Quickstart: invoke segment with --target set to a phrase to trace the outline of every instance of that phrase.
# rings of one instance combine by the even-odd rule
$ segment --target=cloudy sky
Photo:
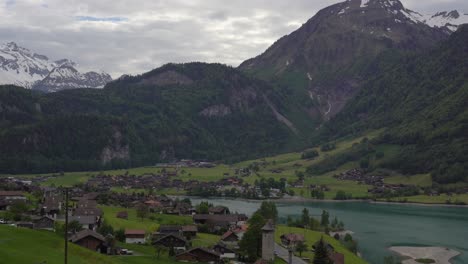
[[[335,0],[153,0],[0,0],[0,43],[12,41],[35,52],[46,55],[53,59],[69,58],[80,64],[83,69],[103,70],[108,72],[115,78],[125,73],[136,74],[150,70],[169,62],[188,62],[193,61],[220,62],[235,66],[244,60],[259,54],[280,37],[296,29],[322,8],[341,1]],[[468,0],[402,0],[403,4],[413,10],[423,13],[457,9],[468,13]]]

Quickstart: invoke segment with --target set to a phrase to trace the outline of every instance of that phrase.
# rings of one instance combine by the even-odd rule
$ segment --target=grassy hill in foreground
[[[64,260],[64,244],[63,239],[54,233],[47,231],[38,231],[27,229],[13,227],[4,225],[0,225],[0,258],[2,263],[36,263],[61,264]],[[86,264],[101,263],[105,264],[124,263],[116,261],[111,258],[88,250],[73,244],[69,244],[69,264]]]

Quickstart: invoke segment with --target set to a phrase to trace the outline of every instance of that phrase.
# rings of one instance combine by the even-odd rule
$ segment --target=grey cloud
[[[148,71],[169,62],[186,62],[195,61],[218,62],[236,66],[244,60],[260,54],[277,39],[293,31],[322,8],[337,2],[336,0],[247,0],[231,1],[209,0],[134,0],[130,1],[106,0],[95,1],[91,0],[44,0],[40,1],[18,0],[12,5],[0,4],[0,42],[15,41],[19,44],[36,52],[47,55],[52,59],[68,58],[78,63],[86,70],[102,69],[110,73],[115,78],[125,73],[136,74]],[[464,0],[425,0],[423,5],[420,0],[403,0],[406,6],[417,11],[433,13],[438,11],[458,9],[468,13],[468,2]]]

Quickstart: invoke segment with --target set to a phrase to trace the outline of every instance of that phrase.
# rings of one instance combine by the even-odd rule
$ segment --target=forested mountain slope
[[[298,147],[304,144],[304,131],[300,129],[282,112],[294,112],[293,106],[283,104],[281,95],[272,87],[261,81],[251,78],[232,68],[218,64],[191,63],[178,65],[170,64],[142,75],[133,77],[127,76],[109,84],[103,90],[79,89],[47,94],[41,94],[15,87],[0,87],[0,172],[42,172],[62,170],[83,170],[110,167],[149,165],[158,162],[184,158],[234,161],[285,151],[294,146]]]
[[[463,26],[446,41],[438,47],[422,54],[403,57],[395,63],[376,65],[383,72],[365,84],[362,89],[346,106],[341,112],[323,127],[321,134],[323,138],[350,135],[370,129],[387,128],[384,134],[375,143],[398,144],[403,146],[398,156],[383,166],[411,174],[431,172],[434,180],[440,183],[448,183],[460,181],[468,181],[466,173],[468,169],[468,33],[468,26]]]

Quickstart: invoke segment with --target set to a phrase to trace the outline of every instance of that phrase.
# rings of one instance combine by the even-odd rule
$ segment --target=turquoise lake
[[[336,216],[345,223],[346,229],[351,230],[355,233],[353,237],[358,240],[360,253],[369,263],[376,264],[383,263],[383,258],[393,254],[387,249],[392,246],[438,246],[445,247],[459,251],[461,255],[451,260],[453,264],[468,264],[468,208],[463,207],[424,206],[401,204],[380,204],[361,202],[297,202],[277,203],[280,219],[289,216],[296,217],[300,215],[303,208],[307,207],[313,217],[318,218],[322,210],[329,210],[331,217]],[[227,206],[233,212],[240,212],[249,215],[258,209],[261,201],[253,201],[222,199],[201,199],[191,197],[192,203],[197,204],[201,201],[208,201],[214,204]]]

